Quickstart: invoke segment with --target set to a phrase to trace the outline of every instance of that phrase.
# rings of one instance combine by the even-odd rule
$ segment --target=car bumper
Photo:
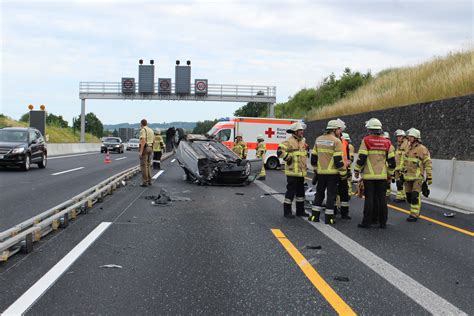
[[[3,156],[3,158],[0,158],[0,166],[19,165],[21,165],[25,163],[25,155],[23,154],[19,154],[15,155],[0,155],[1,156]]]

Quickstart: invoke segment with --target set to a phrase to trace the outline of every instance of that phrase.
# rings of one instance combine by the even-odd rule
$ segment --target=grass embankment
[[[429,61],[416,66],[383,70],[372,80],[333,104],[314,109],[308,113],[307,119],[314,120],[359,113],[437,100],[466,95],[474,94],[474,50],[462,51],[464,52],[451,53],[443,57],[437,57]]]
[[[73,128],[63,128],[52,126],[46,126],[46,134],[49,136],[48,143],[75,143],[80,141],[80,132],[76,130],[74,134]],[[8,117],[2,115],[0,118],[0,128],[7,127],[28,127],[29,125],[28,123],[20,122],[12,119]],[[100,139],[88,133],[85,134],[87,144],[88,143],[101,143]]]

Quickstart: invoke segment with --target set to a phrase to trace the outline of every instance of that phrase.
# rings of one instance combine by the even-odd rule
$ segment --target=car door
[[[39,159],[38,154],[38,139],[36,134],[34,130],[29,130],[29,144],[31,161],[34,162],[35,162]]]
[[[35,131],[36,137],[38,141],[38,159],[42,160],[42,156],[46,151],[46,147],[45,143],[44,138],[39,131]]]

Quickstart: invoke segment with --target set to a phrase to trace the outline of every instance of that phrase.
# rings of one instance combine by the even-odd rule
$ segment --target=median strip
[[[294,260],[295,262],[315,287],[323,296],[339,315],[357,315],[351,308],[330,286],[290,241],[286,237],[281,230],[277,229],[270,229],[274,235]]]
[[[52,175],[54,176],[63,174],[79,170],[83,169],[85,167],[80,167],[76,168],[64,171],[51,174]]]

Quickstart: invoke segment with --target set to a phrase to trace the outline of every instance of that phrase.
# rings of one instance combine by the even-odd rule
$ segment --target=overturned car
[[[187,180],[201,184],[216,185],[246,185],[254,181],[259,174],[262,167],[262,160],[258,159],[240,159],[237,155],[224,145],[213,139],[202,135],[190,134],[182,137],[176,151],[176,157],[180,165],[184,169]]]

